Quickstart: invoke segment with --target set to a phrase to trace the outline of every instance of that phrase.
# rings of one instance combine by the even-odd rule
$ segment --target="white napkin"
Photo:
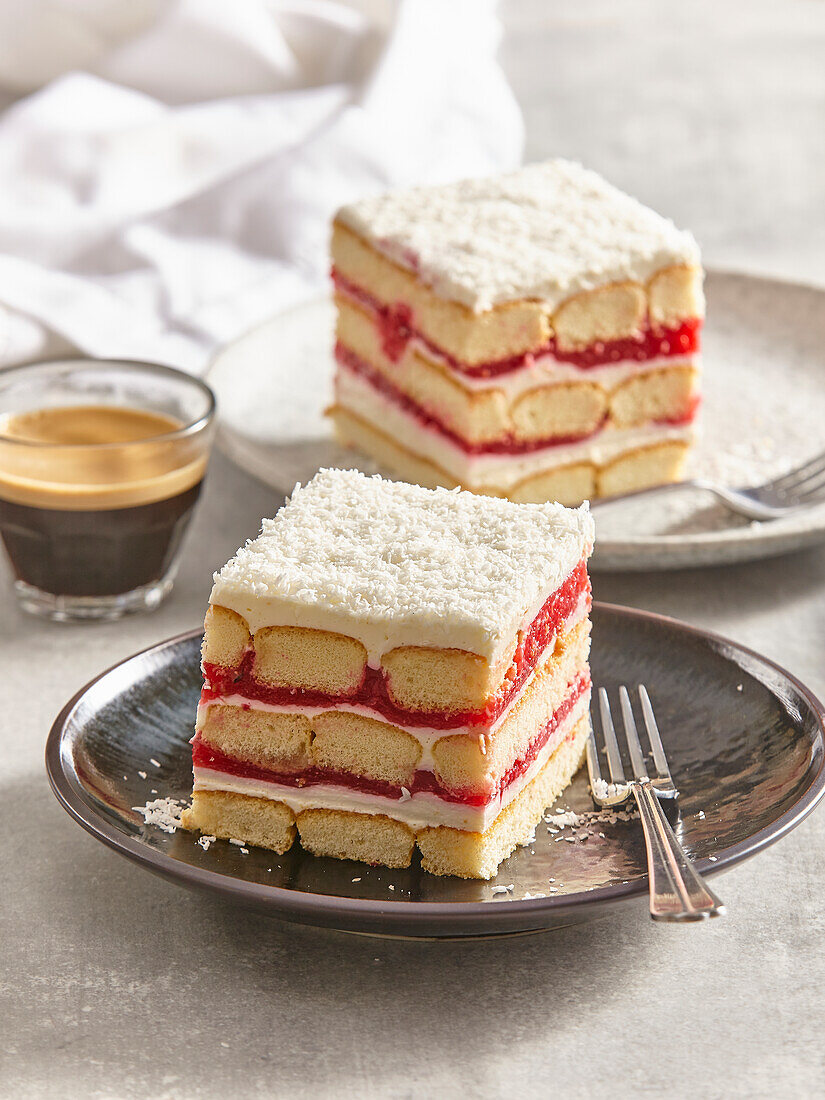
[[[327,276],[328,219],[339,204],[378,190],[498,171],[519,163],[524,133],[518,108],[495,59],[499,33],[493,0],[364,0],[357,6],[323,0],[288,3],[263,0],[109,0],[27,0],[25,20],[18,0],[0,0],[0,88],[17,93],[40,81],[47,82],[0,115],[0,308],[0,360],[8,362],[50,352],[64,342],[93,355],[148,359],[200,370],[213,349],[279,310],[322,290]]]

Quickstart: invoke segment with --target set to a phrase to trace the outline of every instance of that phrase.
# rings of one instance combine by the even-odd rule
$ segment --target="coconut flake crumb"
[[[148,774],[144,771],[140,770],[139,769],[138,774],[142,779],[146,779]]]
[[[511,893],[514,889],[514,884],[506,885],[496,885],[492,887],[492,893],[494,896],[498,895]]]
[[[357,883],[361,881],[362,880],[361,877],[356,877],[351,880],[353,884],[354,883]]]
[[[708,857],[710,862],[716,862],[718,857],[714,856],[710,856]]]
[[[739,692],[743,692],[743,684],[741,683],[736,686],[736,690]]]
[[[411,799],[411,793],[407,787],[401,786],[401,801],[404,802]]]
[[[198,838],[197,843],[202,847],[204,851],[208,851],[212,843],[213,843],[217,840],[217,836],[207,835],[203,835]]]
[[[156,759],[154,758],[150,758],[150,763],[156,767],[161,767],[161,763]]]
[[[160,798],[148,802],[142,807],[131,807],[135,811],[142,814],[146,825],[155,825],[165,832],[172,833],[180,827],[182,811],[186,808],[184,803],[171,798]]]
[[[591,781],[591,790],[596,801],[602,802],[615,797],[620,794],[623,788],[616,783],[608,782],[601,778]]]
[[[234,838],[230,838],[229,843],[238,847],[243,848],[246,842],[243,840]]]
[[[544,821],[549,824],[561,827],[570,826],[577,826],[583,820],[582,816],[572,811],[567,811],[563,812],[544,815]]]
[[[706,815],[705,816],[705,811],[701,810],[696,813],[697,818],[701,820],[705,819]]]

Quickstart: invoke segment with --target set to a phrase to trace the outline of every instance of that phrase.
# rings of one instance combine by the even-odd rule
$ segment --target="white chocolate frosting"
[[[495,660],[511,644],[521,626],[592,550],[594,527],[587,505],[573,511],[555,503],[523,504],[446,489],[430,490],[349,470],[324,469],[295,493],[274,519],[264,521],[260,536],[246,545],[216,576],[210,602],[229,608],[245,618],[253,633],[266,625],[299,626],[342,633],[362,641],[373,665],[383,653],[400,645],[458,648]]]
[[[562,159],[529,165],[506,176],[391,192],[343,207],[336,218],[398,264],[413,270],[437,294],[481,312],[505,302],[528,298],[546,302],[550,310],[575,293],[625,279],[645,283],[658,269],[677,264],[699,265],[699,249],[692,235],[611,185],[594,172]]]

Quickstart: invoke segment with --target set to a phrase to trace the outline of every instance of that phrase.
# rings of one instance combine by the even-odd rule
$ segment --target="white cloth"
[[[279,310],[320,291],[327,276],[328,219],[339,204],[380,189],[498,171],[518,164],[522,149],[521,115],[495,59],[499,33],[493,0],[363,0],[360,4],[313,0],[289,3],[272,0],[26,0],[0,0],[0,88],[13,93],[46,82],[0,115],[0,306],[0,360],[37,356],[60,339],[93,356],[145,358],[200,370],[214,348]]]

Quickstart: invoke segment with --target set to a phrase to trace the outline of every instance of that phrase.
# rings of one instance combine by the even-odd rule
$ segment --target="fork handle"
[[[652,919],[667,922],[697,921],[724,914],[724,905],[708,887],[679,843],[665,815],[658,797],[649,781],[630,783],[637,803],[644,833],[648,865],[650,897],[649,906]]]

